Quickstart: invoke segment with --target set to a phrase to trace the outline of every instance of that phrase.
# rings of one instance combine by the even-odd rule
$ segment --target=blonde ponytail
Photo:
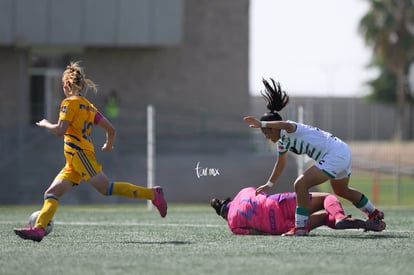
[[[62,76],[62,82],[69,87],[72,92],[72,94],[76,95],[82,92],[86,95],[87,91],[91,88],[96,94],[97,90],[97,85],[91,80],[86,78],[85,75],[84,70],[80,65],[80,61],[75,61],[77,62],[71,62],[66,68]]]

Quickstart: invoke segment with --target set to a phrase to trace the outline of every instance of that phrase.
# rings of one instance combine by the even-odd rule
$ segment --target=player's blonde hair
[[[75,62],[70,62],[70,65],[67,66],[65,71],[63,72],[62,79],[63,84],[69,87],[73,95],[77,95],[83,91],[85,95],[89,89],[92,89],[96,94],[97,90],[97,85],[91,80],[85,77],[84,69],[80,65],[80,60]]]

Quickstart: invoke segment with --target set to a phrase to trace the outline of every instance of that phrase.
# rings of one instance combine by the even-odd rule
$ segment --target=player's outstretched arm
[[[263,191],[264,192],[265,192],[271,188],[277,181],[285,168],[287,163],[288,153],[283,153],[285,154],[279,154],[278,159],[274,166],[274,168],[270,177],[267,183],[263,185],[258,187],[256,190],[256,195]]]
[[[58,136],[63,136],[65,133],[70,123],[69,121],[61,120],[58,121],[58,123],[54,124],[50,122],[46,119],[42,119],[41,121],[37,122],[36,123],[37,126],[44,128],[48,130],[54,134]]]
[[[107,119],[103,116],[99,121],[99,122],[97,125],[102,128],[106,131],[106,141],[102,147],[101,150],[107,152],[111,151],[112,150],[114,145],[116,132],[114,126],[110,123],[108,119]]]
[[[259,128],[261,127],[261,123],[260,120],[257,119],[251,116],[246,116],[248,117],[244,117],[243,120],[247,123],[249,123],[249,127],[252,128]]]
[[[261,121],[251,116],[247,116],[242,119],[247,123],[249,123],[249,127],[252,128],[270,128],[282,130],[286,130],[289,133],[293,133],[296,129],[296,124],[285,121]]]

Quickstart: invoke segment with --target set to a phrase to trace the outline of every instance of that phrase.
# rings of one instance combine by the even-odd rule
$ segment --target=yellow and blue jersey
[[[67,98],[62,101],[60,108],[59,120],[69,121],[70,123],[64,135],[65,151],[70,148],[66,148],[68,145],[71,149],[80,150],[85,150],[94,152],[94,147],[90,135],[94,125],[97,122],[96,117],[101,116],[97,108],[83,96],[79,95],[80,96],[72,96]]]

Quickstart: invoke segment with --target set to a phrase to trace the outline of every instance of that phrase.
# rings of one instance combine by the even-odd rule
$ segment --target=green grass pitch
[[[414,221],[413,208],[383,208],[386,215],[387,229],[379,233],[356,230],[339,231],[323,227],[312,231],[310,237],[293,238],[276,236],[237,236],[230,233],[224,220],[218,217],[209,205],[170,205],[168,216],[162,220],[156,211],[147,211],[144,204],[129,205],[81,206],[61,206],[56,213],[54,231],[39,243],[20,239],[13,233],[12,229],[23,225],[31,212],[37,210],[37,206],[0,206],[0,274],[126,274],[336,274],[414,274]],[[347,214],[352,214],[356,217],[362,217],[356,208],[346,207]]]

